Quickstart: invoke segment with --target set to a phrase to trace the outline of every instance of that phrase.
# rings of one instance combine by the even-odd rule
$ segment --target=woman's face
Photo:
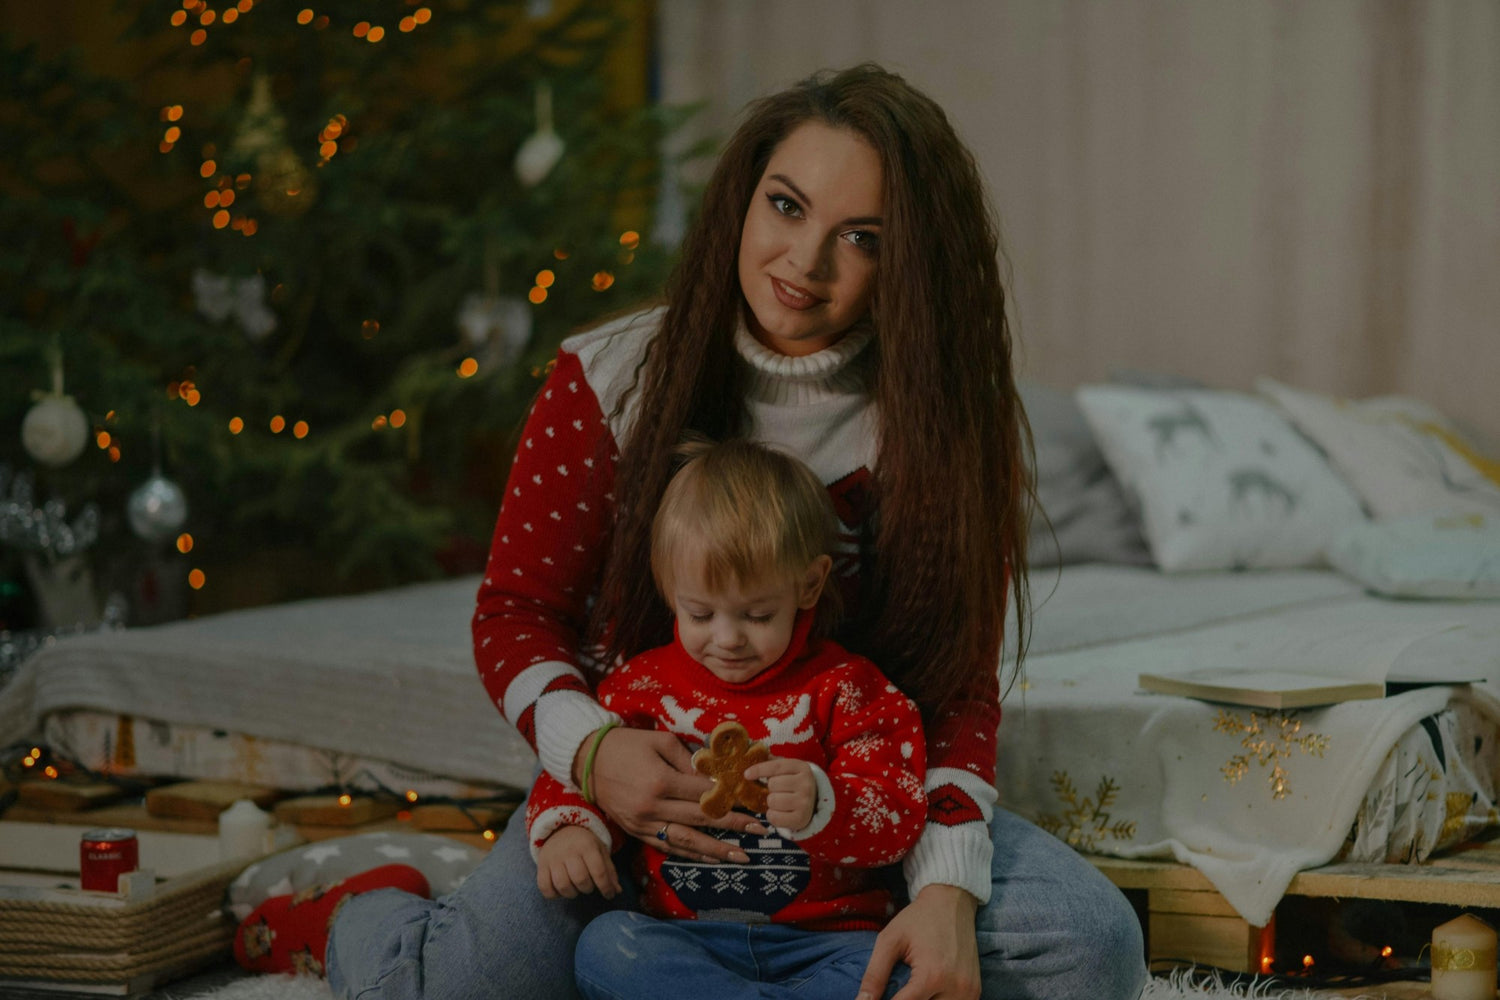
[[[768,349],[790,357],[810,354],[830,346],[867,313],[875,290],[883,207],[883,173],[877,152],[857,133],[810,121],[793,130],[774,150],[747,210],[738,256],[738,277],[748,308],[748,330]]]

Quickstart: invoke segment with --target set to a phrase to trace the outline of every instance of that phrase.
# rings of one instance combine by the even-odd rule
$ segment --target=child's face
[[[689,655],[720,679],[730,683],[745,683],[776,662],[788,648],[798,610],[815,606],[827,571],[822,556],[803,579],[788,579],[779,575],[769,575],[755,581],[732,583],[716,588],[707,585],[697,567],[675,574],[670,601],[676,619],[679,639]]]

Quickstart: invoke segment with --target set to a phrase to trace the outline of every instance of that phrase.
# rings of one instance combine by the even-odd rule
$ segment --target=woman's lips
[[[771,281],[774,295],[783,306],[796,310],[804,310],[819,304],[822,300],[805,290],[773,277]]]

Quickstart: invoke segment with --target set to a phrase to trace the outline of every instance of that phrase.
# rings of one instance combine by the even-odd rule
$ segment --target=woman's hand
[[[861,984],[857,1000],[873,1000],[882,996],[896,962],[903,961],[913,970],[909,982],[893,996],[893,1000],[976,1000],[980,995],[980,974],[975,926],[978,901],[966,891],[952,886],[934,884],[927,886],[880,931]]]
[[[594,799],[601,809],[631,836],[670,854],[693,860],[748,862],[749,858],[740,848],[694,829],[702,825],[764,834],[770,832],[749,815],[733,811],[718,821],[709,820],[700,809],[699,798],[713,783],[693,770],[690,753],[676,736],[670,733],[619,727],[608,730],[596,751],[590,785]],[[583,763],[592,740],[585,741],[575,759],[573,775],[575,784],[581,785]],[[666,827],[667,838],[664,842],[656,835]]]

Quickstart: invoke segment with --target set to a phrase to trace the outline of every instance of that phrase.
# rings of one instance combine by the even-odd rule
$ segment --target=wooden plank
[[[456,805],[444,804],[416,805],[410,809],[410,820],[413,827],[422,830],[438,832],[459,832],[478,833],[486,829],[497,830],[502,829],[517,806],[516,802],[470,806],[462,809]]]
[[[106,783],[76,782],[61,780],[25,780],[17,786],[17,802],[27,807],[59,811],[78,812],[119,800],[123,794],[119,787]]]
[[[5,812],[3,820],[40,823],[77,824],[86,820],[91,827],[122,826],[138,830],[156,830],[188,834],[217,836],[217,821],[152,817],[143,802],[111,804],[92,810],[83,815],[15,805]]]
[[[1274,921],[1265,928],[1253,927],[1241,918],[1197,914],[1159,913],[1152,911],[1148,916],[1149,958],[1153,961],[1181,960],[1241,972],[1259,972],[1263,955],[1274,956]]]
[[[394,817],[401,807],[396,801],[359,796],[320,795],[299,797],[285,800],[275,805],[274,813],[279,821],[299,826],[328,826],[346,829],[352,826],[361,826],[376,820]]]
[[[237,800],[248,799],[262,809],[268,808],[282,795],[273,788],[242,783],[213,781],[188,781],[152,789],[145,794],[147,812],[154,817],[165,818],[208,820],[216,823],[220,814]]]
[[[1203,891],[1168,889],[1151,889],[1147,894],[1149,910],[1154,913],[1158,912],[1239,917],[1238,911],[1217,891]]]

